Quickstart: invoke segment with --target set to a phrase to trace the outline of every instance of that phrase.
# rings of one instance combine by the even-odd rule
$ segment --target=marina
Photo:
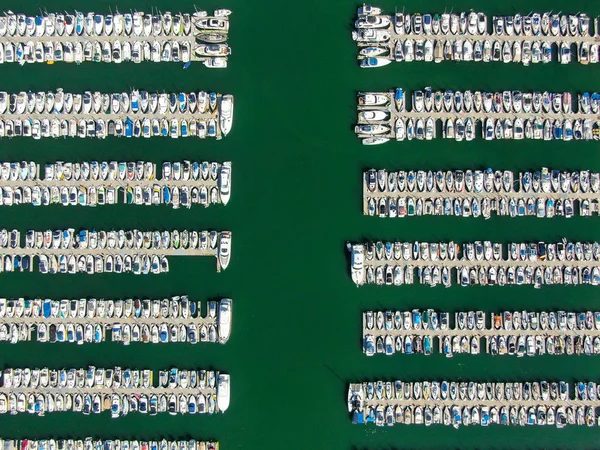
[[[88,437],[84,439],[43,439],[39,440],[23,439],[18,440],[4,439],[0,439],[0,449],[5,450],[46,450],[50,449],[63,450],[72,450],[76,449],[91,450],[117,450],[121,449],[142,450],[219,450],[219,443],[210,441],[184,440],[179,441],[163,439],[158,441],[128,440],[113,439],[105,440],[95,439]]]
[[[546,285],[591,285],[596,286],[600,284],[600,245],[596,242],[570,242],[566,238],[555,243],[535,242],[513,242],[506,245],[484,241],[467,242],[460,245],[453,242],[368,242],[360,244],[347,243],[347,248],[350,253],[350,271],[353,282],[358,286],[365,284],[390,285],[398,286],[417,282],[433,287],[440,285],[447,287],[452,286],[452,275],[455,274],[457,284],[464,287],[471,285],[493,286],[516,285],[533,285],[536,289]]]
[[[224,95],[213,92],[167,93],[150,92],[135,89],[130,92],[106,93],[87,91],[83,93],[66,93],[60,89],[55,92],[24,92],[14,93],[0,92],[0,137],[64,138],[71,137],[104,139],[108,136],[132,138],[168,137],[173,138],[197,137],[203,139],[209,137],[220,139],[228,134],[232,128],[234,101],[233,96],[229,94]]]
[[[231,254],[231,233],[227,231],[198,231],[182,230],[167,231],[113,230],[109,231],[83,230],[76,232],[73,227],[65,230],[27,231],[23,247],[19,230],[0,229],[0,271],[8,272],[17,271],[33,271],[36,260],[39,272],[44,274],[69,273],[113,273],[156,274],[169,272],[169,264],[167,256],[215,256],[217,261],[217,271],[227,269]]]
[[[195,345],[199,342],[226,343],[231,333],[232,305],[231,299],[207,302],[207,313],[202,317],[201,302],[190,301],[186,295],[163,299],[126,299],[110,300],[90,298],[53,300],[49,299],[10,299],[0,298],[0,342],[8,342],[14,344],[25,341],[31,341],[55,343],[66,342],[79,344],[104,342],[109,340],[127,345],[138,342],[149,343],[163,343],[188,342]]]
[[[381,8],[365,4],[358,8],[352,38],[357,43],[359,50],[358,58],[361,68],[383,67],[394,61],[399,62],[423,61],[439,63],[443,61],[461,61],[519,63],[525,65],[557,61],[561,64],[569,64],[574,58],[582,65],[599,63],[600,57],[599,46],[600,40],[598,18],[591,19],[586,13],[566,14],[549,12],[495,16],[490,20],[485,13],[476,11],[436,14],[429,14],[397,12],[393,15],[385,15]]]
[[[348,410],[355,424],[373,423],[377,426],[391,426],[395,424],[442,425],[456,427],[474,425],[486,426],[494,424],[520,426],[542,425],[562,428],[568,425],[597,426],[597,409],[600,405],[596,382],[577,382],[573,387],[564,381],[504,382],[469,382],[441,381],[405,382],[397,380],[393,382],[383,381],[350,384],[348,391]]]
[[[187,161],[164,162],[161,167],[159,179],[155,163],[145,161],[84,161],[83,163],[59,161],[43,165],[43,179],[41,175],[42,166],[32,161],[10,162],[0,163],[0,205],[9,206],[23,204],[30,204],[34,206],[45,206],[54,204],[92,206],[118,204],[121,200],[123,204],[148,205],[169,205],[176,209],[180,207],[190,208],[193,204],[207,207],[213,204],[227,204],[231,195],[231,162],[193,162]]]
[[[515,173],[511,171],[487,169],[435,171],[413,170],[392,171],[371,169],[363,173],[363,215],[397,218],[427,215],[490,218],[492,214],[514,217],[531,216],[541,218],[563,217],[570,218],[576,215],[587,217],[600,213],[600,173],[587,170],[569,172],[542,167],[538,170]]]
[[[179,414],[197,414],[225,412],[229,405],[229,398],[230,376],[216,371],[172,369],[159,371],[157,381],[152,370],[145,369],[141,370],[117,367],[105,369],[91,366],[87,368],[55,369],[41,368],[28,369],[12,368],[4,369],[0,391],[0,414],[28,413],[43,416],[47,413],[72,411],[87,415],[109,412],[113,419],[135,412],[152,415],[160,413]]]
[[[125,62],[177,62],[188,63],[199,60],[208,68],[226,68],[231,49],[227,44],[230,10],[219,9],[210,16],[207,11],[196,11],[192,13],[147,13],[141,12],[119,13],[103,15],[92,12],[54,13],[32,16],[9,11],[0,16],[0,63],[40,63],[53,64],[57,62],[77,63],[90,62],[120,63]]]
[[[576,96],[568,92],[522,92],[517,90],[497,92],[438,90],[434,92],[430,86],[413,92],[409,110],[408,93],[401,88],[386,92],[358,92],[358,123],[355,128],[355,132],[365,145],[377,145],[393,140],[431,140],[440,135],[444,138],[459,141],[473,141],[478,135],[485,140],[505,139],[564,140],[600,140],[600,94],[585,92]],[[573,103],[575,98],[577,108]]]
[[[456,311],[453,316],[448,312],[439,312],[432,309],[423,310],[414,309],[410,311],[368,311],[363,314],[363,352],[368,356],[379,354],[391,355],[395,353],[431,355],[436,352],[436,339],[439,353],[451,358],[456,354],[477,354],[486,352],[492,355],[514,355],[518,357],[544,355],[600,355],[600,312],[584,311],[577,312],[569,311],[506,311],[486,314],[482,311]],[[485,344],[482,348],[482,338]]]

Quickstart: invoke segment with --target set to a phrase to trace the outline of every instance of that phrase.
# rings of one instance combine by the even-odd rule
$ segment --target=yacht
[[[220,115],[220,119],[221,131],[225,137],[230,131],[232,126],[233,114],[233,109],[234,105],[233,96],[228,94],[222,96],[221,102]]]
[[[219,342],[223,344],[226,343],[229,338],[231,330],[232,310],[232,303],[231,299],[225,298],[221,300],[219,307],[218,326]]]
[[[220,235],[219,241],[218,254],[218,259],[220,267],[224,270],[228,267],[230,259],[231,253],[231,233],[227,231],[223,231]]]
[[[364,283],[364,246],[361,244],[354,244],[351,248],[351,274],[353,282],[358,286]]]
[[[227,204],[230,198],[231,192],[231,162],[224,162],[220,168],[219,175],[219,188],[221,200],[224,206]]]
[[[218,408],[221,412],[225,412],[228,409],[230,401],[230,376],[227,374],[219,374],[217,382],[217,404]]]
[[[360,62],[360,68],[380,67],[385,66],[391,63],[392,61],[393,60],[387,58],[373,57],[369,57],[362,59]]]

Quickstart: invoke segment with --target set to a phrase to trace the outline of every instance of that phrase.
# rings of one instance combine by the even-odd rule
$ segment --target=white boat
[[[389,133],[390,129],[389,125],[376,124],[370,125],[372,124],[361,124],[355,126],[355,132],[356,134],[379,135]]]
[[[361,111],[359,114],[359,121],[369,122],[376,121],[383,121],[388,119],[390,114],[387,111],[376,110],[372,111]]]
[[[228,409],[230,401],[230,376],[227,374],[219,374],[217,382],[217,404],[218,408],[221,412],[225,412]]]
[[[391,59],[385,58],[372,57],[368,57],[366,58],[361,60],[360,63],[360,68],[380,67],[385,66],[391,63],[392,61]]]
[[[226,44],[223,43],[219,44],[210,44],[200,45],[195,48],[194,51],[198,56],[226,56],[231,54],[231,48]]]
[[[379,137],[369,137],[363,139],[362,142],[363,145],[376,145],[385,143],[389,141],[390,140],[389,138]]]
[[[227,66],[227,58],[221,57],[211,57],[203,62],[204,65],[209,68],[226,68]]]
[[[374,57],[382,55],[386,53],[388,53],[388,49],[382,47],[378,47],[370,46],[371,47],[366,47],[360,50],[359,54],[363,56],[370,57]]]
[[[226,343],[229,338],[231,330],[232,310],[232,303],[231,299],[225,298],[221,300],[219,307],[218,320],[218,326],[219,342],[223,344]]]
[[[218,255],[217,255],[220,267],[224,270],[228,267],[230,261],[231,253],[231,233],[227,231],[223,231],[220,235],[218,251]]]
[[[364,246],[361,244],[356,244],[352,246],[351,253],[351,274],[353,282],[358,286],[364,284]]]
[[[220,119],[221,131],[225,137],[230,131],[232,126],[234,101],[233,96],[228,94],[222,96],[220,108]]]
[[[227,204],[230,198],[231,192],[231,162],[224,162],[219,171],[219,188],[221,200],[224,206]]]

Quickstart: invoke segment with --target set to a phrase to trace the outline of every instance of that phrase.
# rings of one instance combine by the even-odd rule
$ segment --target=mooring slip
[[[590,17],[584,13],[561,15],[550,12],[508,16],[492,16],[492,33],[489,32],[488,17],[483,13],[474,11],[457,13],[427,14],[398,12],[393,15],[384,15],[381,8],[365,5],[359,7],[352,37],[360,49],[358,57],[361,67],[366,68],[385,66],[393,61],[423,61],[439,63],[444,60],[489,62],[494,61],[521,63],[526,66],[532,63],[549,63],[557,60],[562,64],[569,64],[573,58],[571,46],[575,44],[575,55],[581,64],[596,63],[600,60],[599,45],[600,41],[598,19],[593,20],[593,30],[590,29]]]
[[[430,140],[438,136],[438,121],[441,122],[442,137],[458,141],[472,141],[477,135],[479,129],[482,138],[486,140],[502,139],[573,140],[600,140],[600,94],[587,92],[577,95],[577,108],[573,108],[573,97],[571,93],[530,92],[512,91],[495,92],[438,90],[434,92],[430,86],[413,92],[410,111],[404,90],[399,88],[389,92],[358,92],[358,124],[355,128],[355,132],[365,145],[378,145],[393,139],[400,141],[407,139]]]
[[[600,173],[587,170],[570,172],[549,169],[542,166],[541,170],[516,173],[490,169],[483,170],[413,171],[393,171],[371,169],[363,173],[363,214],[385,218],[428,215],[490,218],[492,212],[502,216],[535,216],[541,218],[551,218],[557,216],[569,218],[575,215],[588,216],[600,212]]]
[[[450,313],[415,309],[411,311],[368,311],[363,314],[363,352],[368,356],[379,354],[391,355],[395,353],[430,355],[435,352],[435,341],[437,337],[439,352],[450,358],[455,354],[479,354],[481,350],[481,339],[485,337],[486,343],[484,351],[492,355],[534,356],[547,354],[588,355],[600,354],[600,312],[572,312],[558,311],[554,312],[506,311],[499,313],[490,313],[490,322],[486,324],[486,314],[482,311],[456,312],[452,323]]]
[[[156,274],[170,271],[167,256],[215,256],[217,260],[217,272],[228,267],[231,254],[231,233],[227,231],[167,231],[113,230],[109,231],[83,230],[77,232],[72,228],[63,230],[27,231],[24,247],[22,246],[20,232],[16,230],[9,231],[5,229],[0,229],[0,256],[2,260],[0,271],[32,271],[36,257],[38,261],[38,270],[42,273],[75,273],[80,272],[89,274],[106,272],[144,274],[152,273]]]
[[[219,450],[219,443],[210,441],[184,440],[168,440],[164,439],[157,441],[131,440],[123,440],[117,439],[101,440],[88,437],[84,439],[54,439],[32,440],[24,439],[18,440],[0,439],[0,448],[3,450],[44,450],[48,449],[67,450],[73,449],[92,450],[118,450],[122,449],[141,450]]]
[[[35,139],[65,137],[96,138],[104,139],[108,136],[125,137],[169,137],[173,138],[184,137],[214,137],[219,140],[230,132],[233,121],[234,97],[229,94],[222,95],[214,92],[168,93],[152,93],[142,90],[118,93],[85,92],[77,94],[67,93],[60,90],[54,92],[23,92],[9,94],[5,92],[0,92],[0,137],[14,137],[23,136]]]
[[[90,298],[53,300],[47,299],[10,299],[0,298],[0,340],[14,344],[24,341],[35,340],[39,342],[97,343],[109,340],[127,345],[137,342],[156,343],[188,342],[194,344],[201,342],[216,342],[224,344],[228,341],[231,332],[232,306],[231,298],[207,302],[207,312],[203,318],[201,310],[201,302],[189,301],[187,296],[177,296],[170,299],[140,299],[110,300]]]
[[[231,195],[231,162],[166,162],[162,164],[161,178],[157,179],[156,164],[149,162],[139,161],[119,162],[115,161],[67,162],[60,161],[45,165],[43,180],[40,174],[41,166],[33,162],[0,162],[0,205],[9,206],[23,204],[31,204],[35,206],[45,206],[53,204],[93,206],[118,203],[121,197],[123,204],[148,205],[170,205],[174,208],[187,207],[197,204],[207,207],[213,204],[227,204]]]
[[[442,424],[447,426],[476,425],[487,426],[491,424],[510,425],[553,425],[559,428],[569,425],[596,426],[596,410],[600,403],[595,382],[577,382],[573,389],[565,382],[488,382],[484,383],[436,381],[406,382],[397,380],[393,382],[382,381],[350,384],[348,391],[348,410],[352,415],[353,423],[374,423],[378,426],[401,424]]]
[[[120,13],[103,15],[90,12],[50,13],[33,17],[7,11],[0,19],[0,63],[44,63],[51,64],[55,62],[80,63],[86,61],[113,63],[130,62],[139,63],[144,61],[159,62],[179,62],[202,61],[205,66],[211,68],[225,68],[231,51],[227,43],[231,10],[219,9],[210,17],[206,11],[196,11],[192,13],[174,13],[168,12],[155,14],[140,12]]]
[[[596,242],[570,242],[565,239],[556,243],[533,242],[527,243],[511,243],[506,246],[506,252],[502,244],[489,241],[479,241],[464,243],[462,247],[453,242],[383,242],[356,244],[347,243],[347,249],[351,252],[350,269],[352,279],[357,286],[365,284],[394,285],[413,284],[415,272],[417,268],[417,279],[422,284],[433,286],[441,284],[447,287],[451,286],[452,271],[455,270],[457,282],[462,286],[477,285],[533,285],[536,289],[545,285],[560,284],[571,285],[588,284],[596,286],[600,283],[600,244]]]
[[[8,413],[13,414],[28,412],[42,416],[46,413],[68,411],[79,412],[86,414],[110,411],[113,418],[133,412],[154,415],[158,413],[187,414],[225,412],[229,405],[230,397],[230,376],[216,371],[172,369],[160,371],[158,375],[158,385],[154,385],[153,370],[137,370],[118,367],[106,369],[89,366],[87,370],[83,368],[61,369],[57,370],[45,368],[28,369],[10,368],[4,370],[0,392],[0,414]]]

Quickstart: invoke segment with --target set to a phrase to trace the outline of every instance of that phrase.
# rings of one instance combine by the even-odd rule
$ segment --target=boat
[[[219,190],[221,201],[223,205],[227,204],[230,198],[231,192],[231,162],[224,162],[219,169]]]
[[[218,328],[219,342],[223,344],[226,343],[229,338],[231,330],[232,310],[232,303],[231,299],[225,298],[220,301],[219,307],[218,318]]]
[[[219,374],[217,381],[217,406],[220,412],[224,412],[228,409],[230,402],[230,376],[227,374]]]
[[[231,233],[227,231],[222,231],[219,238],[218,255],[218,260],[220,268],[224,270],[228,267],[230,261],[231,253]]]
[[[221,131],[225,137],[230,131],[232,126],[233,116],[233,108],[234,104],[233,95],[227,94],[222,96],[221,100],[220,111],[220,119]]]
[[[369,57],[362,59],[360,62],[360,68],[380,67],[385,66],[391,63],[392,61],[393,60],[387,58],[373,57]]]

